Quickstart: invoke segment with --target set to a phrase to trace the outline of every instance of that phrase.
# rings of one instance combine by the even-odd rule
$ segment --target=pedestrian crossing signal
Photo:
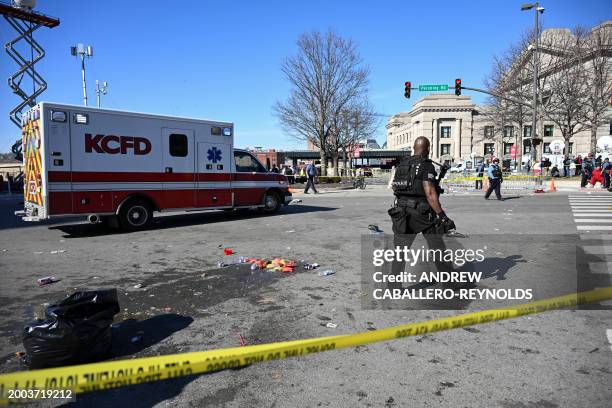
[[[461,94],[461,79],[456,79],[455,82],[455,95],[460,96]]]
[[[404,93],[405,98],[410,98],[411,88],[411,82],[407,82],[409,81],[405,82],[405,95]]]

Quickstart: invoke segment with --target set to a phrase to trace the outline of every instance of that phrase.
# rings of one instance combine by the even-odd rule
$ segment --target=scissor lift
[[[0,2],[0,12],[18,34],[16,38],[5,44],[5,49],[8,54],[17,64],[19,68],[13,75],[8,78],[8,84],[12,91],[21,98],[21,102],[9,113],[10,120],[21,129],[21,117],[23,110],[36,104],[36,98],[47,89],[47,83],[35,69],[35,64],[45,56],[45,52],[41,45],[33,39],[33,32],[42,27],[54,28],[60,24],[59,19],[35,12],[30,9]],[[17,48],[21,41],[29,46],[30,54],[29,59],[20,54]],[[13,152],[18,160],[21,160],[21,139],[13,145]],[[32,80],[32,90],[27,90],[25,84],[21,85],[25,76]]]

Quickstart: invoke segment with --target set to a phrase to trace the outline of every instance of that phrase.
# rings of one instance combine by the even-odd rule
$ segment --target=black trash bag
[[[25,362],[31,368],[53,367],[90,362],[102,359],[109,354],[111,347],[111,325],[114,317],[120,310],[115,289],[108,290],[75,292],[58,303],[47,307],[44,320],[36,320],[25,327],[23,333],[23,343],[26,351]]]

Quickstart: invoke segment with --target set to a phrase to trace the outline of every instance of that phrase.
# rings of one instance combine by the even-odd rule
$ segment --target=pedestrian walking
[[[501,169],[499,165],[499,159],[495,158],[490,166],[489,165],[488,171],[489,187],[486,193],[484,198],[488,200],[492,192],[495,191],[495,194],[498,200],[502,201],[501,192],[501,183],[503,182],[502,173]]]
[[[570,156],[566,155],[563,162],[563,177],[569,177],[570,175],[570,168],[572,161],[569,157]]]
[[[318,191],[316,190],[315,183],[315,177],[317,173],[315,165],[311,162],[306,166],[306,171],[307,181],[304,193],[307,194],[311,186],[315,194],[318,194]]]
[[[482,180],[484,173],[484,162],[480,162],[476,168],[476,176],[477,178],[475,182],[475,189],[478,190],[482,190],[483,186],[483,180]]]
[[[604,188],[609,188],[610,186],[610,172],[612,169],[612,163],[610,163],[610,161],[608,157],[606,157],[603,162],[602,165],[602,170],[604,178]]]
[[[576,171],[575,176],[581,175],[582,173],[582,159],[581,155],[578,155],[574,161],[576,166]]]

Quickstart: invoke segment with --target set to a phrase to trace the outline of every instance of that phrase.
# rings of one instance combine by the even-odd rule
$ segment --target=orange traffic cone
[[[483,177],[483,180],[482,184],[483,186],[482,191],[486,192],[487,191],[489,186],[488,177]]]
[[[549,188],[549,192],[556,192],[557,190],[555,184],[554,178],[551,178],[551,182]]]

